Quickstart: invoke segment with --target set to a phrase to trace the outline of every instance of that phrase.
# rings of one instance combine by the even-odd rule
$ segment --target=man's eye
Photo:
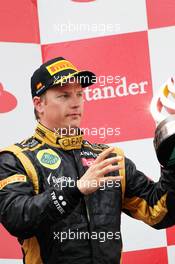
[[[57,98],[68,98],[68,95],[66,94],[61,95],[57,96]]]
[[[83,93],[77,93],[79,94],[76,96],[81,97],[83,96]]]

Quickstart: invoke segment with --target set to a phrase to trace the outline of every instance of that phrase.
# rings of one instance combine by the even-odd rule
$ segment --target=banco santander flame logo
[[[0,113],[4,113],[12,111],[17,105],[17,100],[14,95],[13,96],[10,92],[6,91],[5,90],[1,82],[0,85]]]

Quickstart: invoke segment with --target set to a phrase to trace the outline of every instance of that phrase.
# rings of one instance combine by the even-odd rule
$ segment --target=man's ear
[[[34,107],[38,113],[42,113],[43,111],[43,105],[44,101],[41,97],[37,96],[34,96],[36,97],[33,97],[33,101]]]

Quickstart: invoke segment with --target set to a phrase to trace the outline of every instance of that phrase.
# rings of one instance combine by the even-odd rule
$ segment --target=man
[[[132,161],[123,157],[123,152],[118,148],[114,148],[99,144],[91,144],[85,140],[79,128],[83,110],[83,88],[93,83],[94,74],[88,71],[78,71],[73,64],[60,56],[45,63],[33,74],[31,81],[31,87],[34,106],[38,124],[34,135],[30,138],[3,150],[0,155],[0,212],[1,222],[10,233],[18,238],[23,250],[25,264],[77,264],[81,263],[88,264],[109,264],[120,263],[121,257],[122,241],[120,232],[121,210],[133,217],[139,219],[157,229],[168,227],[175,223],[174,205],[175,201],[175,178],[173,169],[161,168],[161,178],[157,184],[146,177],[142,172],[138,171]]]

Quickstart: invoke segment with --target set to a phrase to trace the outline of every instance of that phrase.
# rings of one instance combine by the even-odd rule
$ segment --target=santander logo
[[[14,95],[13,95],[9,92],[5,91],[3,86],[1,82],[0,85],[0,113],[4,113],[9,112],[16,108],[17,104],[17,100]]]

